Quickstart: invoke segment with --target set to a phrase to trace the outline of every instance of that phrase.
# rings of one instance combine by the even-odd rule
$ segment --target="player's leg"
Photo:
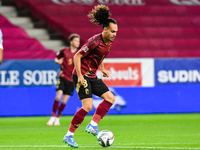
[[[62,101],[58,109],[57,119],[58,118],[61,116],[62,111],[63,111],[70,96],[71,95],[64,94],[63,97]]]
[[[56,95],[56,97],[53,104],[52,114],[48,122],[47,123],[48,126],[52,126],[54,123],[56,119],[56,113],[59,107],[59,102],[63,93],[63,91],[61,90],[57,90]]]
[[[91,133],[92,132],[92,134],[97,136],[98,134],[98,132],[94,132],[94,130],[92,130],[92,128],[95,129],[97,128],[98,130],[98,124],[101,119],[106,115],[113,103],[114,103],[115,99],[114,95],[109,91],[108,87],[104,84],[102,80],[98,79],[97,79],[94,83],[92,87],[93,87],[92,89],[94,94],[98,96],[99,96],[104,99],[98,106],[89,125],[86,128],[87,133],[87,128],[91,127],[90,128],[92,131],[88,133]],[[98,131],[97,129],[96,131]]]
[[[61,114],[63,111],[70,96],[70,95],[74,95],[73,94],[74,87],[73,82],[71,82],[65,79],[66,78],[61,78],[62,82],[62,86],[60,86],[60,88],[63,92],[63,98],[61,103],[58,109],[58,113],[56,119],[54,123],[54,125],[60,125],[59,119],[61,115]]]
[[[78,144],[76,144],[73,138],[74,136],[74,134],[76,130],[80,125],[83,121],[85,117],[92,108],[92,100],[93,102],[92,98],[86,98],[81,100],[82,104],[82,108],[79,109],[75,114],[72,120],[68,131],[64,137],[63,142],[68,143],[68,145],[74,147],[78,147]]]
[[[53,109],[52,114],[50,119],[47,123],[48,126],[52,126],[56,119],[56,113],[59,107],[59,102],[63,93],[64,85],[63,78],[59,77],[57,82],[56,91],[57,91],[56,93],[56,97],[53,104]]]
[[[86,84],[86,86],[79,86],[77,83],[77,76],[73,75],[73,79],[76,90],[77,93],[79,98],[81,99],[82,104],[82,108],[79,109],[75,114],[72,120],[68,131],[64,137],[63,140],[63,142],[68,143],[68,145],[74,147],[78,147],[78,143],[77,145],[73,138],[76,130],[80,125],[83,121],[85,117],[92,108],[93,104],[92,94],[91,87],[90,83],[89,83],[88,79],[85,80]]]
[[[86,98],[82,100],[81,99],[82,104],[82,108],[79,109],[75,114],[71,122],[71,124],[69,128],[69,131],[72,133],[73,133],[72,136],[76,130],[80,125],[83,121],[88,112],[92,109],[92,100],[93,102],[92,98]],[[69,134],[66,135],[71,135]]]
[[[62,101],[58,109],[58,113],[55,120],[54,124],[55,126],[59,126],[60,124],[60,120],[59,122],[60,118],[60,117],[66,105],[68,98],[69,100],[70,95],[68,95],[64,94],[63,97]]]
[[[110,108],[113,104],[115,102],[115,98],[113,94],[109,91],[106,92],[100,96],[100,97],[104,99],[98,106],[96,110],[92,120],[98,124],[101,119],[106,115]]]

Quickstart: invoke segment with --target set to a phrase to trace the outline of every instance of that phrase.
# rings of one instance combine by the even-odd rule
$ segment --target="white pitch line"
[[[186,145],[199,144],[200,144],[200,143],[118,143],[114,145],[182,145],[180,144]]]
[[[30,147],[28,148],[34,147],[38,148],[47,147],[70,147],[66,145],[0,145],[0,147],[9,148],[23,147],[28,147],[26,148]]]
[[[200,150],[200,146],[199,148],[191,148],[185,147],[181,148],[177,147],[142,147],[134,146],[130,147],[122,146],[118,147],[120,146],[114,147],[116,146],[111,146],[114,148],[121,148],[130,149],[134,148],[141,149],[172,149],[185,150],[185,149],[190,150],[188,149],[195,150]]]
[[[182,147],[151,147],[135,146],[111,146],[110,148],[120,149],[121,148],[131,149],[135,148],[140,149],[175,149],[182,150],[187,149],[200,150],[200,147],[195,148],[185,147],[180,148]],[[0,145],[0,148],[24,148],[22,147],[31,148],[37,148],[50,147],[48,148],[57,147],[68,147],[70,146],[62,145]],[[86,148],[93,148],[98,146],[81,146],[79,147]]]

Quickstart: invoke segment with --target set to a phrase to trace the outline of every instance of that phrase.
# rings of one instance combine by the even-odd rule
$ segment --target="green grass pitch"
[[[200,114],[159,114],[137,115],[107,115],[100,121],[99,126],[99,130],[107,129],[113,132],[115,138],[114,142],[112,146],[108,148],[104,148],[100,146],[97,142],[96,138],[92,135],[85,132],[85,128],[90,121],[93,116],[86,116],[85,120],[77,130],[74,137],[75,141],[80,145],[78,149],[93,150],[105,150],[103,149],[122,150],[126,149],[135,150],[145,150],[149,149],[153,150],[182,149],[192,149],[190,150],[200,149]],[[35,150],[59,150],[74,149],[63,143],[62,140],[64,136],[68,129],[70,123],[73,116],[61,116],[60,120],[61,126],[47,126],[46,123],[50,117],[4,117],[0,118],[0,150],[28,150],[26,149]]]

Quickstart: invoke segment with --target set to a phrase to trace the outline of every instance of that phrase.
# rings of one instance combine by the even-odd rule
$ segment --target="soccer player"
[[[74,60],[75,67],[73,71],[73,80],[78,96],[82,103],[82,107],[76,112],[72,120],[68,131],[64,137],[62,142],[68,143],[69,146],[74,147],[78,147],[78,144],[74,140],[74,133],[79,126],[83,121],[85,117],[92,108],[93,104],[92,93],[104,99],[98,106],[92,119],[90,123],[86,127],[85,131],[94,135],[97,136],[99,132],[98,128],[98,124],[101,119],[106,115],[113,103],[114,103],[115,99],[114,95],[110,92],[108,88],[101,79],[97,78],[96,73],[99,66],[104,77],[109,77],[109,73],[104,67],[103,60],[109,52],[113,41],[117,34],[118,28],[116,21],[109,16],[111,16],[110,11],[108,7],[104,5],[97,5],[88,15],[92,22],[98,25],[103,25],[103,32],[99,34],[95,35],[89,39],[75,55]]]
[[[0,66],[3,60],[3,42],[2,33],[0,29]]]
[[[60,52],[58,52],[54,62],[60,64],[61,71],[60,71],[57,85],[56,90],[57,90],[56,97],[53,104],[53,110],[52,115],[50,119],[47,123],[48,126],[56,125],[60,125],[59,118],[61,115],[61,114],[65,107],[66,103],[70,96],[70,95],[74,95],[73,94],[74,87],[72,77],[72,72],[74,67],[74,63],[73,58],[78,49],[80,45],[80,36],[77,34],[71,34],[68,39],[70,43],[70,47],[69,48],[67,47],[63,48]],[[62,94],[63,96],[63,98],[61,103],[59,107],[59,102],[61,98]],[[58,111],[57,115],[56,117],[56,113]]]

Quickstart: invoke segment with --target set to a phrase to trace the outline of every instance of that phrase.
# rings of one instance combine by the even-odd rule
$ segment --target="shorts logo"
[[[89,90],[87,89],[85,89],[85,93],[88,94],[89,94]]]
[[[82,50],[86,53],[89,49],[86,45]]]

